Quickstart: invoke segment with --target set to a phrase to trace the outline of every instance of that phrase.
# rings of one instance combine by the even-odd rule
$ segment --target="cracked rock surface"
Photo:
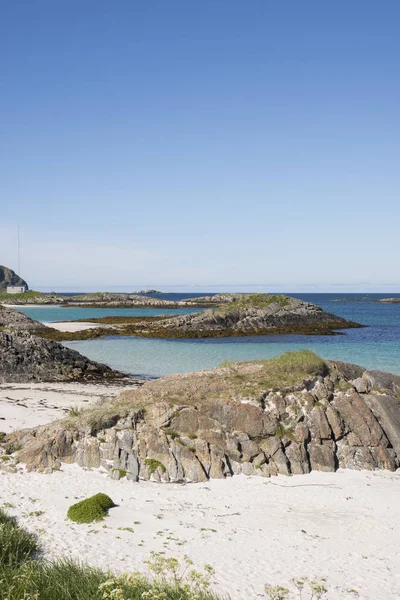
[[[237,363],[209,371],[179,376],[169,376],[124,393],[97,410],[89,410],[76,417],[8,435],[5,443],[9,450],[18,449],[17,460],[26,463],[28,468],[46,472],[60,468],[62,462],[75,463],[87,468],[104,467],[113,479],[126,477],[135,481],[142,479],[164,482],[196,482],[233,476],[240,473],[267,477],[280,473],[285,475],[308,473],[312,470],[334,471],[338,468],[396,470],[400,463],[400,377],[340,362],[324,361],[307,350],[297,353],[288,353],[277,359],[247,363]]]

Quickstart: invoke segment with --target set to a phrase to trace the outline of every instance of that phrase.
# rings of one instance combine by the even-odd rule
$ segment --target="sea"
[[[65,346],[78,351],[88,357],[134,376],[153,378],[175,373],[187,373],[215,367],[225,361],[242,361],[275,357],[287,351],[310,349],[324,358],[355,363],[370,369],[378,369],[400,374],[400,304],[379,303],[379,298],[400,297],[400,294],[356,294],[288,293],[287,295],[317,304],[327,311],[350,320],[365,324],[366,328],[342,330],[340,335],[328,336],[282,335],[255,336],[197,340],[159,339],[113,336],[92,340],[65,342]],[[17,307],[31,318],[44,322],[75,320],[114,315],[128,316],[142,316],[196,312],[202,309],[106,308],[65,308],[58,306]],[[184,293],[157,294],[153,297],[176,301],[184,298],[214,294],[203,292],[198,294]]]

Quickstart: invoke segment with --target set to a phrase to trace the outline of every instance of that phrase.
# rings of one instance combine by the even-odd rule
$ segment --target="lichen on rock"
[[[62,462],[73,462],[88,468],[104,467],[112,478],[123,471],[131,481],[148,479],[159,482],[196,482],[242,474],[262,476],[300,474],[314,470],[331,471],[341,468],[396,470],[400,464],[400,377],[340,362],[326,361],[308,351],[287,353],[273,360],[229,364],[209,371],[165,378],[149,382],[137,389],[125,392],[105,405],[48,425],[7,435],[3,443],[20,447],[15,459],[27,464],[27,468],[46,472],[60,468]]]

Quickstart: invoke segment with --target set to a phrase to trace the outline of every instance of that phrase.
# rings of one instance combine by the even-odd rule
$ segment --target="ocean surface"
[[[345,330],[342,335],[328,336],[287,335],[197,340],[163,340],[126,337],[113,337],[84,341],[69,342],[64,344],[89,357],[135,376],[158,377],[166,374],[191,372],[214,367],[226,360],[245,360],[269,358],[290,350],[309,349],[326,358],[356,363],[368,368],[386,370],[400,375],[400,304],[387,304],[376,302],[382,297],[400,297],[399,294],[370,294],[366,296],[359,294],[287,294],[319,305],[325,310],[350,320],[365,324],[366,328]],[[182,309],[115,309],[65,308],[49,306],[50,307],[18,308],[31,317],[43,321],[73,320],[113,315],[149,315],[182,313],[195,311]],[[175,300],[208,294],[160,294],[155,297]]]
[[[33,319],[43,322],[72,321],[83,319],[100,318],[108,316],[154,316],[166,314],[185,314],[195,312],[199,312],[203,310],[195,308],[187,309],[183,308],[177,309],[162,308],[164,309],[148,308],[78,308],[73,307],[69,308],[63,308],[57,305],[53,306],[16,307],[20,310]]]

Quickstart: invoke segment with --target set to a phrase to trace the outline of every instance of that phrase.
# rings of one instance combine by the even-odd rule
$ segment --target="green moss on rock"
[[[156,468],[160,468],[163,473],[166,471],[166,467],[159,461],[155,459],[150,458],[146,458],[145,460],[145,464],[149,467],[150,473],[152,474],[158,469]]]
[[[290,298],[284,295],[278,294],[265,294],[262,293],[258,294],[244,294],[237,297],[231,302],[229,302],[218,307],[217,312],[224,313],[237,309],[245,310],[252,308],[260,309],[268,307],[272,304],[276,304],[281,307],[286,306],[290,304]]]
[[[109,496],[99,492],[98,494],[79,502],[69,507],[67,514],[67,518],[77,523],[90,523],[102,520],[107,516],[109,509],[116,506]]]

